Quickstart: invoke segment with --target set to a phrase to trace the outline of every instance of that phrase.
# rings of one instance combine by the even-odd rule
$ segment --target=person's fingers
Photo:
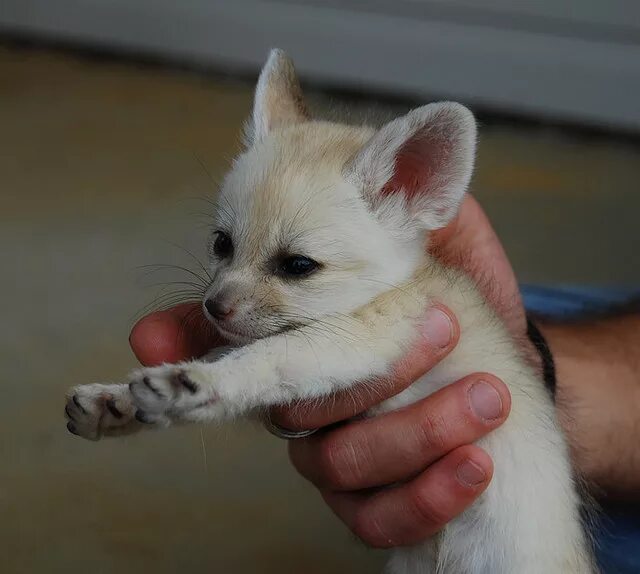
[[[149,314],[138,321],[131,331],[129,339],[130,345],[138,360],[145,366],[155,366],[165,362],[173,363],[201,356],[214,347],[222,343],[219,337],[214,334],[211,324],[205,319],[199,303],[190,303],[177,306],[167,310]]]
[[[322,491],[323,498],[336,514],[359,538],[372,547],[385,548],[415,544],[436,533],[468,507],[487,488],[493,473],[493,464],[488,454],[476,445],[465,445],[451,452],[408,483],[371,493],[338,493],[330,491]]]
[[[299,473],[320,488],[335,491],[358,490],[390,484],[415,475],[455,448],[474,442],[504,422],[510,410],[510,397],[508,389],[502,381],[489,374],[474,374],[448,386],[424,399],[402,409],[369,419],[359,420],[304,440],[292,441],[288,444],[292,462]]]
[[[407,355],[397,364],[391,376],[371,382],[366,382],[348,390],[338,392],[319,403],[315,401],[301,402],[291,406],[273,408],[270,415],[273,422],[288,429],[299,430],[322,427],[354,416],[392,396],[396,395],[428,371],[454,348],[459,336],[459,328],[456,318],[448,308],[437,304],[427,311],[419,334],[419,338]]]

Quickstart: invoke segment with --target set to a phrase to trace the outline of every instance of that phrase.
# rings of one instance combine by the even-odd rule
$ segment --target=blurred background
[[[196,265],[182,247],[202,257],[209,203],[239,144],[240,126],[250,110],[253,82],[270,47],[282,47],[294,57],[313,106],[319,115],[384,118],[429,101],[446,98],[466,102],[481,121],[479,156],[473,189],[495,223],[521,281],[549,286],[568,285],[626,288],[640,285],[640,192],[640,3],[624,0],[539,1],[511,0],[261,0],[3,0],[0,4],[0,259],[3,271],[0,352],[4,384],[0,404],[0,539],[4,548],[1,570],[8,573],[167,573],[282,574],[380,571],[382,555],[362,548],[324,507],[316,493],[289,468],[284,444],[249,423],[220,428],[191,428],[93,444],[66,433],[62,412],[64,391],[72,384],[120,379],[136,362],[126,342],[130,327],[148,304],[159,304],[168,275],[141,266],[159,264]]]

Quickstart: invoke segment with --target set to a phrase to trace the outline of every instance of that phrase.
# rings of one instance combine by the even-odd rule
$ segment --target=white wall
[[[176,59],[256,71],[269,48],[277,45],[291,52],[306,79],[364,89],[384,90],[421,97],[449,97],[481,106],[537,117],[553,118],[640,132],[640,3],[623,0],[568,0],[564,2],[512,0],[227,0],[1,0],[0,5],[0,27],[22,33],[51,35],[80,43],[105,46],[115,50],[139,50]]]

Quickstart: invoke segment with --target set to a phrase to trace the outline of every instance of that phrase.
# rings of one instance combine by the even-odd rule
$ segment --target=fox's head
[[[245,151],[236,159],[220,190],[209,252],[212,281],[203,300],[206,315],[226,338],[237,344],[274,334],[310,322],[324,315],[348,313],[409,278],[424,261],[426,234],[447,224],[455,214],[470,181],[474,159],[476,131],[473,115],[462,105],[446,102],[427,105],[416,109],[377,130],[311,120],[291,62],[282,51],[273,50],[259,77]]]

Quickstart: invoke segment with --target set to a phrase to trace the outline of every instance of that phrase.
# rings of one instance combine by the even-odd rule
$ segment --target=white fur
[[[281,52],[274,52],[261,76],[256,96],[251,145],[236,161],[221,190],[216,226],[233,236],[234,252],[231,258],[211,257],[212,282],[206,297],[231,293],[237,314],[220,328],[238,347],[214,362],[196,361],[137,370],[130,376],[131,385],[88,385],[73,389],[67,407],[77,432],[88,439],[144,429],[133,417],[136,410],[144,411],[146,419],[164,427],[176,422],[216,421],[246,415],[255,410],[300,399],[323,397],[374,376],[386,374],[410,345],[427,307],[438,300],[451,308],[459,319],[462,334],[455,350],[433,370],[401,394],[379,406],[371,415],[409,404],[470,373],[481,371],[494,373],[509,385],[512,396],[511,415],[505,424],[478,443],[495,459],[495,473],[490,487],[471,508],[449,524],[437,538],[417,547],[393,551],[387,572],[394,574],[582,574],[595,572],[579,518],[579,505],[565,442],[539,375],[528,365],[497,316],[489,309],[470,280],[424,256],[425,231],[445,225],[454,215],[471,177],[475,144],[475,124],[469,111],[458,104],[430,104],[394,121],[379,130],[308,121],[301,110],[291,65]],[[273,261],[283,252],[306,255],[322,263],[322,269],[305,279],[287,280],[273,273]],[[122,416],[116,418],[105,404],[110,398]]]

